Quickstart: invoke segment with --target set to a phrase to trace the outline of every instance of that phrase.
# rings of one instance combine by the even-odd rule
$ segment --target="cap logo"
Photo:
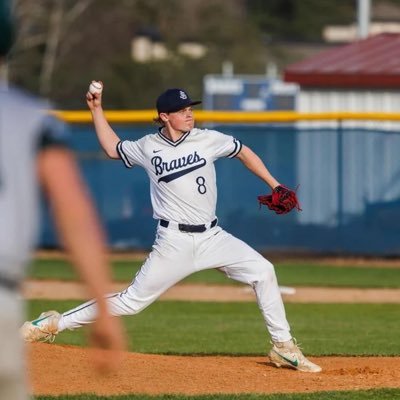
[[[188,98],[188,97],[184,91],[180,91],[179,94],[179,96],[181,99],[185,99],[184,100]]]

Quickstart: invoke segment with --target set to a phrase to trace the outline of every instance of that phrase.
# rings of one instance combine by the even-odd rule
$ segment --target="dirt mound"
[[[70,346],[36,343],[28,346],[28,367],[33,395],[54,395],[88,393],[94,393],[98,395],[119,395],[131,393],[154,394],[168,393],[189,395],[219,393],[277,393],[364,389],[384,387],[400,388],[400,357],[315,357],[311,359],[323,367],[323,372],[318,374],[304,373],[288,369],[277,369],[268,362],[266,357],[189,356],[172,356],[126,353],[120,370],[107,376],[99,376],[91,369],[89,349]]]

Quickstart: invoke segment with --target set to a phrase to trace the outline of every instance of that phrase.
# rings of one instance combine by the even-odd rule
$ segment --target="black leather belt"
[[[194,233],[200,233],[204,232],[208,229],[205,224],[198,225],[194,225],[184,224],[179,223],[178,225],[178,229],[183,232]],[[160,219],[160,225],[165,228],[169,228],[170,222],[166,220],[162,219]],[[216,218],[211,222],[210,227],[211,228],[215,227],[217,225],[218,219]]]
[[[0,287],[2,287],[11,291],[15,291],[19,289],[20,285],[20,282],[16,280],[3,276],[0,275]]]

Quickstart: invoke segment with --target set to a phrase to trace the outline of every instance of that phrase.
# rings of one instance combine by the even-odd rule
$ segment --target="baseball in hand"
[[[103,86],[100,82],[94,81],[92,81],[89,87],[89,92],[92,94],[101,94],[102,90],[103,90]]]

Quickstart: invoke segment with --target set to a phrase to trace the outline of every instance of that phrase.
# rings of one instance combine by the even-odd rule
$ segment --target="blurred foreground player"
[[[76,163],[71,152],[64,145],[65,136],[63,124],[43,112],[47,107],[45,103],[12,88],[8,88],[5,82],[0,81],[0,305],[0,399],[19,400],[28,398],[25,382],[23,342],[20,337],[20,327],[23,320],[23,304],[21,300],[20,289],[25,269],[35,243],[38,218],[38,180],[42,184],[51,205],[60,236],[82,278],[87,282],[90,295],[96,297],[99,314],[92,331],[92,341],[95,346],[111,350],[123,350],[124,343],[120,320],[109,316],[104,295],[109,289],[109,270],[105,253],[105,243],[101,227],[85,187],[80,178]],[[9,1],[0,0],[0,66],[5,62],[5,58],[12,44],[13,30]],[[97,358],[99,368],[113,367],[109,363],[113,357]]]

